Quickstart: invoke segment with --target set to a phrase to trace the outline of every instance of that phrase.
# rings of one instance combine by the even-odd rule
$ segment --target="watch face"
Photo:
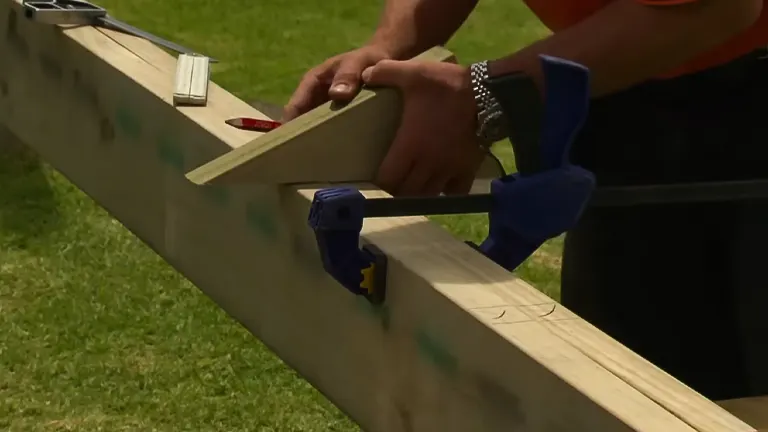
[[[492,143],[502,140],[507,137],[506,123],[502,111],[495,111],[485,115],[480,130],[480,136],[485,140]]]

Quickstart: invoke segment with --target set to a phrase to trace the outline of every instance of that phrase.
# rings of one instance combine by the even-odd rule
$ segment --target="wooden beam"
[[[306,217],[315,186],[279,187],[261,184],[198,186],[186,180],[187,171],[250,142],[253,134],[228,127],[223,120],[235,116],[267,117],[211,82],[207,107],[173,107],[172,100],[175,59],[148,42],[118,33],[87,27],[63,29],[25,21],[18,0],[0,0],[0,122],[118,219],[331,400],[367,431],[649,431],[754,432],[753,428],[676,381],[521,280],[507,272],[423,217],[367,220],[363,230],[364,241],[376,244],[390,257],[388,302],[378,309],[348,293],[322,270]],[[367,185],[369,196],[384,194]]]
[[[394,137],[401,114],[401,97],[395,89],[363,89],[352,101],[344,105],[328,102],[286,123],[278,129],[257,137],[247,144],[214,160],[190,173],[190,179],[198,184],[258,183],[271,184],[293,184],[315,182],[370,182],[374,180],[377,169]],[[455,56],[449,51],[441,47],[434,47],[415,58],[424,61],[455,61]],[[478,172],[477,179],[492,179],[503,175],[494,159],[486,157]]]
[[[768,432],[768,396],[746,398],[718,401],[718,405],[724,408],[747,423],[754,427],[760,432]]]

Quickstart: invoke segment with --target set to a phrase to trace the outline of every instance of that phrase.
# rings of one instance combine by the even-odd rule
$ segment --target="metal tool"
[[[89,2],[77,0],[50,0],[48,1],[24,1],[23,5],[26,18],[41,23],[55,25],[88,25],[97,26],[133,35],[142,38],[176,52],[186,54],[196,54],[195,51],[115,19],[108,14],[106,9]],[[209,57],[210,62],[217,62],[217,60]]]
[[[575,225],[589,201],[595,186],[595,179],[592,173],[567,161],[572,142],[587,116],[589,97],[589,71],[581,65],[548,56],[541,56],[547,97],[542,122],[541,153],[546,164],[529,163],[530,171],[506,175],[493,181],[490,193],[464,196],[414,197],[367,199],[356,189],[344,187],[321,189],[314,196],[307,222],[314,231],[325,270],[349,291],[365,297],[374,304],[384,302],[386,289],[386,256],[371,244],[359,246],[363,218],[372,217],[469,213],[488,213],[490,224],[488,237],[479,245],[470,244],[493,261],[511,272],[515,269],[547,240],[561,234]],[[518,81],[507,81],[506,85],[528,84]]]

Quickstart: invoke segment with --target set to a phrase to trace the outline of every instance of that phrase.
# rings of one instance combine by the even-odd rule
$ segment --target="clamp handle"
[[[587,204],[594,188],[595,180],[592,173],[568,163],[570,146],[586,117],[589,98],[588,70],[578,64],[547,56],[541,56],[545,79],[546,99],[537,159],[543,161],[533,173],[507,175],[493,181],[488,199],[487,210],[490,216],[489,236],[477,248],[489,258],[512,272],[545,241],[567,230],[576,223]],[[350,292],[364,296],[376,305],[385,299],[387,257],[371,244],[360,247],[360,234],[364,218],[372,215],[366,199],[357,189],[341,187],[323,189],[315,192],[308,219],[309,226],[314,230],[324,269]],[[442,197],[446,200],[453,200],[463,209],[476,202],[469,197]],[[398,215],[397,206],[404,201],[394,198],[382,201],[393,208],[387,215]]]
[[[586,207],[595,186],[594,174],[578,166],[568,165],[561,168],[550,170],[530,176],[523,176],[516,172],[491,182],[492,208],[489,214],[489,233],[487,238],[477,247],[484,255],[509,271],[513,271],[537,250],[545,241],[561,234],[575,225]]]
[[[355,188],[327,188],[316,192],[313,198],[308,219],[309,226],[313,229],[325,271],[351,292],[365,297],[375,304],[383,302],[386,285],[386,256],[378,248],[370,244],[360,247],[360,233],[365,215],[365,197]]]
[[[508,270],[513,271],[547,240],[561,234],[574,226],[587,206],[595,187],[595,178],[591,172],[569,163],[570,148],[588,115],[589,97],[589,70],[583,66],[563,59],[541,55],[545,86],[545,100],[537,158],[540,162],[538,172],[532,174],[514,173],[495,180],[491,183],[492,208],[489,214],[489,235],[478,249],[491,259]],[[502,103],[513,98],[513,94],[503,94],[497,86],[498,98]]]

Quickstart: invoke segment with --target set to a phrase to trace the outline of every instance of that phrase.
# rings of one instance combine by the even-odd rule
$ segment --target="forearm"
[[[717,46],[752,24],[759,15],[763,0],[701,0],[692,4],[664,7],[651,7],[640,4],[635,0],[617,0],[581,23],[533,44],[507,57],[489,62],[489,74],[496,75],[517,71],[527,72],[536,82],[541,83],[541,74],[538,54],[545,54],[570,60],[588,67],[591,72],[591,90],[593,96],[605,95],[631,86],[675,67],[700,53]]]
[[[395,59],[408,59],[436,45],[441,45],[447,42],[467,18],[477,4],[478,0],[387,0],[379,25],[369,43],[382,47],[392,54]]]

